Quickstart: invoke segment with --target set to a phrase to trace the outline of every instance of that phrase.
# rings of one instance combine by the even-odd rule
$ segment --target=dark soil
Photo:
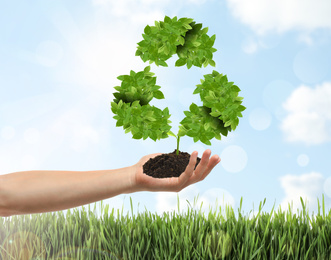
[[[176,155],[176,148],[174,152],[160,155],[153,158],[146,162],[143,166],[143,171],[145,174],[155,178],[162,178],[179,177],[185,170],[189,162],[190,158],[190,154],[188,153],[179,151],[179,155]],[[195,168],[201,160],[198,156]]]

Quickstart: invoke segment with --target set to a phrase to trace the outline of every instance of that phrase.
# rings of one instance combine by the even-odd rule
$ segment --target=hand
[[[195,151],[191,154],[189,163],[186,168],[184,172],[178,177],[164,178],[154,178],[143,173],[143,165],[151,158],[153,158],[162,154],[158,153],[147,155],[141,158],[139,162],[133,166],[132,177],[132,181],[133,185],[137,191],[167,191],[178,192],[190,185],[198,182],[205,179],[212,170],[220,161],[219,155],[213,155],[210,159],[211,152],[208,148],[203,154],[200,162],[194,171],[194,168],[198,154],[199,153]]]

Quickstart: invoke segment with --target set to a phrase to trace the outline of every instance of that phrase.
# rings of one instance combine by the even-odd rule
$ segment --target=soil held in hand
[[[174,152],[160,155],[150,159],[143,165],[143,171],[145,174],[155,178],[162,178],[179,177],[185,170],[189,162],[190,158],[190,154],[188,153],[179,151],[179,155],[176,155],[176,148]],[[201,159],[198,156],[195,168],[196,168]]]

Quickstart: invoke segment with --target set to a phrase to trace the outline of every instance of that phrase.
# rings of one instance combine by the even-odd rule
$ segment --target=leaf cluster
[[[139,101],[140,105],[147,105],[154,97],[158,99],[164,99],[163,93],[158,89],[162,88],[156,84],[156,77],[153,77],[154,73],[150,71],[150,66],[146,66],[144,70],[137,73],[132,70],[130,71],[130,75],[122,75],[117,77],[117,79],[122,80],[121,85],[113,88],[119,92],[112,93],[115,97],[114,102],[117,103],[121,100],[126,103],[131,103],[137,100]]]
[[[179,149],[179,141],[181,137],[186,135],[193,138],[195,143],[200,140],[203,144],[211,145],[210,140],[214,138],[221,140],[221,135],[227,136],[230,131],[235,130],[239,123],[239,119],[246,108],[242,104],[243,98],[238,96],[240,89],[233,82],[229,82],[226,76],[214,70],[211,74],[204,75],[204,79],[196,87],[193,94],[199,94],[203,105],[199,106],[192,103],[188,111],[184,111],[185,117],[180,123],[179,130],[177,135],[171,132],[169,108],[162,110],[149,104],[153,98],[164,99],[164,95],[160,90],[160,86],[156,85],[156,78],[150,70],[150,66],[146,66],[144,70],[137,73],[131,70],[129,75],[122,75],[117,78],[122,81],[120,86],[115,87],[114,99],[111,103],[111,109],[115,116],[113,118],[117,120],[116,126],[123,126],[125,133],[131,132],[134,139],[145,139],[150,138],[155,141],[170,136],[177,137],[177,154]],[[136,55],[141,57],[145,63],[148,59],[151,65],[154,61],[157,66],[167,66],[165,61],[177,52],[179,58],[176,62],[175,66],[182,66],[186,65],[188,69],[194,66],[200,67],[210,65],[215,66],[213,59],[215,35],[211,37],[207,36],[208,28],[202,28],[202,24],[197,24],[190,18],[170,18],[166,16],[163,21],[155,22],[155,26],[146,25],[143,36],[144,40],[138,43]]]
[[[180,122],[179,131],[179,136],[186,136],[193,137],[194,142],[200,141],[207,145],[211,145],[210,140],[215,137],[216,139],[221,140],[221,134],[225,136],[227,135],[228,131],[230,131],[230,127],[225,127],[223,122],[217,118],[210,115],[211,110],[204,106],[198,106],[194,103],[192,103],[188,111],[183,111],[186,117]]]
[[[221,135],[227,136],[228,132],[236,129],[239,123],[239,117],[243,117],[241,112],[247,109],[242,105],[241,105],[243,98],[238,96],[240,91],[239,87],[233,84],[233,82],[228,82],[227,76],[215,71],[211,74],[204,75],[204,78],[194,91],[193,94],[200,94],[201,101],[203,102],[203,106],[198,107],[194,102],[190,107],[190,111],[186,111],[183,113],[187,116],[179,123],[181,124],[179,134],[181,136],[187,135],[194,138],[194,142],[200,141],[205,144],[210,145],[210,140],[215,137],[216,139],[221,140]]]
[[[131,70],[130,75],[122,75],[117,78],[122,81],[121,86],[114,87],[118,92],[113,93],[115,98],[111,104],[111,110],[115,115],[113,118],[117,120],[116,126],[122,126],[126,133],[131,132],[134,139],[146,139],[149,137],[155,141],[164,138],[168,138],[167,134],[172,127],[168,124],[172,122],[168,120],[170,116],[168,108],[162,110],[154,106],[149,105],[149,103],[153,98],[164,99],[163,93],[159,89],[161,87],[156,85],[156,77],[153,77],[154,73],[150,72],[150,68],[148,65],[144,70],[137,73]]]
[[[125,103],[121,100],[117,103],[113,102],[111,104],[111,110],[115,115],[113,118],[117,120],[116,126],[118,127],[122,126],[126,133],[131,132],[133,136],[132,139],[139,139],[143,138],[143,140],[147,139],[148,137],[155,141],[161,139],[168,137],[167,133],[170,131],[171,127],[169,124],[172,121],[168,120],[170,116],[168,108],[162,110],[154,106],[149,105],[149,104],[141,106],[138,100],[131,103]]]
[[[201,80],[201,84],[198,85],[193,94],[199,94],[204,106],[205,106],[211,109],[210,115],[219,119],[223,121],[225,127],[230,126],[231,130],[235,130],[239,123],[239,117],[243,117],[241,112],[247,108],[240,104],[242,104],[243,97],[239,97],[240,88],[232,82],[228,82],[227,76],[220,73],[214,70],[211,74],[204,75],[205,80]]]
[[[216,38],[216,34],[210,37],[207,35],[208,27],[202,29],[202,24],[197,24],[193,22],[189,25],[193,28],[188,31],[185,36],[185,41],[184,45],[177,45],[177,52],[179,59],[176,61],[175,66],[182,66],[186,64],[188,69],[192,67],[192,65],[202,68],[202,64],[205,68],[209,64],[215,68],[215,61],[212,60],[213,54],[217,50],[213,46]]]
[[[207,34],[208,28],[202,28],[202,24],[197,24],[190,18],[183,18],[177,19],[177,17],[172,18],[172,19],[166,16],[163,21],[155,21],[155,26],[151,26],[147,25],[144,30],[143,40],[139,42],[137,47],[136,56],[140,56],[144,62],[149,61],[150,64],[154,62],[158,66],[168,66],[166,62],[173,55],[177,53],[179,58],[176,62],[175,66],[182,66],[186,64],[189,69],[193,65],[199,67],[210,65],[215,66],[215,62],[212,60],[213,54],[216,50],[213,46],[216,38],[216,36],[209,37]]]

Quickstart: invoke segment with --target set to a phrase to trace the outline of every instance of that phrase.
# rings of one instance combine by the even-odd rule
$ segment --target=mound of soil
[[[179,177],[185,170],[189,162],[190,158],[190,154],[188,153],[179,151],[179,155],[176,155],[176,148],[174,152],[160,155],[153,158],[147,161],[143,166],[143,171],[145,174],[155,178],[162,178]],[[195,169],[199,163],[201,159],[198,156]]]

